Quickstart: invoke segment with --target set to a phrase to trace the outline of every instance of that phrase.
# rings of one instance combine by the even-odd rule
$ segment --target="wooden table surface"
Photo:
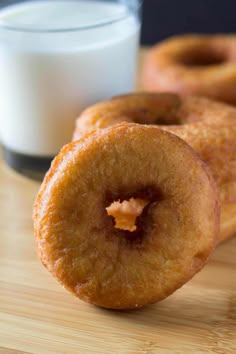
[[[38,260],[32,226],[32,206],[39,187],[38,183],[23,177],[11,170],[0,159],[0,328],[0,354],[33,353],[48,354],[71,353],[117,353],[148,354],[158,353],[162,354],[203,353],[231,354],[236,352],[236,237],[219,247],[212,256],[209,263],[194,279],[163,302],[137,311],[119,312],[104,310],[79,301],[60,286],[44,268]]]

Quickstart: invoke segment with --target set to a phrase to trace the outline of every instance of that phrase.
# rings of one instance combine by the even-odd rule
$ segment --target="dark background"
[[[236,0],[143,0],[143,16],[142,39],[142,44],[150,45],[167,37],[176,34],[196,32],[199,33],[236,32]],[[0,0],[0,6],[16,2],[16,0]]]
[[[144,0],[143,17],[142,42],[144,44],[152,44],[169,36],[175,34],[194,32],[206,33],[225,32],[236,32],[236,0]]]

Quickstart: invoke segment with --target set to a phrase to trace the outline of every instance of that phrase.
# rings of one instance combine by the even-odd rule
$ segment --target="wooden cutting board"
[[[203,353],[231,354],[236,353],[236,238],[218,247],[207,266],[185,286],[163,302],[137,311],[119,312],[103,310],[79,301],[60,286],[43,267],[37,258],[31,218],[33,202],[40,184],[14,173],[0,159],[0,354],[35,353],[43,354],[97,353],[117,353],[148,354],[158,353],[162,354]]]

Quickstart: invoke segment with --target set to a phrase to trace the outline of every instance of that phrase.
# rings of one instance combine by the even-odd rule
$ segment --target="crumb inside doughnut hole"
[[[195,48],[190,51],[183,53],[179,59],[179,62],[184,65],[190,67],[197,67],[210,66],[219,65],[225,63],[227,60],[225,53],[215,51],[215,50],[207,48]]]
[[[141,241],[144,235],[144,230],[147,224],[151,225],[151,214],[150,210],[152,205],[163,199],[163,197],[160,192],[155,190],[151,187],[147,187],[146,189],[142,189],[135,193],[129,194],[124,193],[120,193],[118,198],[114,196],[108,199],[113,201],[105,208],[108,216],[112,218],[113,226],[119,236],[124,237],[129,241]]]
[[[133,232],[137,230],[136,219],[142,214],[144,209],[149,203],[149,201],[144,199],[138,198],[131,198],[128,200],[124,200],[122,203],[120,200],[116,201],[113,202],[110,206],[106,208],[107,212],[108,215],[113,217],[115,223],[114,227],[118,229]]]

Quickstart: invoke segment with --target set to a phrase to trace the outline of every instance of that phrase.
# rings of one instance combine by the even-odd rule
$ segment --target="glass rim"
[[[86,25],[76,26],[65,28],[45,28],[45,29],[38,27],[32,27],[32,25],[15,25],[7,23],[7,21],[4,21],[0,19],[0,29],[4,29],[6,30],[18,32],[37,33],[57,33],[74,32],[87,30],[94,29],[107,26],[116,23],[120,22],[124,20],[130,16],[130,14],[126,13],[127,14],[123,15],[92,24]],[[133,5],[131,9],[135,12],[139,12],[142,6],[143,2],[143,0],[136,0],[137,4]],[[0,9],[0,13],[8,9],[17,5],[18,4],[14,4],[10,5],[7,5],[7,6]],[[33,2],[33,0],[32,0],[28,2]]]

